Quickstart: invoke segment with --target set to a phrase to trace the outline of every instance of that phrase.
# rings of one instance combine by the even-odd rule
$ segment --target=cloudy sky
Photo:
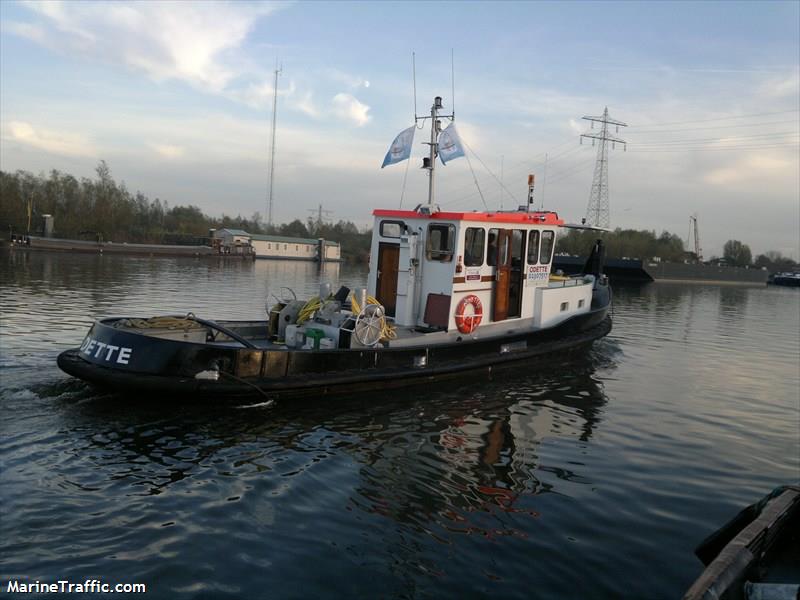
[[[578,140],[589,125],[583,115],[600,115],[606,105],[612,117],[630,124],[617,135],[628,141],[627,152],[618,147],[609,154],[611,225],[671,231],[687,237],[689,214],[698,213],[705,255],[719,254],[726,239],[741,239],[757,253],[773,249],[800,259],[800,2],[617,3],[475,2],[418,3],[2,2],[0,11],[0,169],[46,171],[54,168],[80,176],[92,176],[98,160],[106,159],[115,178],[153,198],[198,206],[211,215],[266,213],[273,70],[280,61],[274,221],[305,219],[320,203],[334,218],[368,225],[373,207],[415,206],[426,198],[427,180],[420,168],[425,132],[418,132],[403,195],[406,162],[380,170],[382,159],[395,134],[414,123],[411,54],[417,52],[417,113],[426,113],[435,94],[451,109],[450,50],[455,56],[455,106],[459,131],[473,152],[437,171],[438,203],[445,209],[510,208],[525,198],[527,173],[537,174],[537,199],[569,220],[577,221],[585,214],[597,149]]]

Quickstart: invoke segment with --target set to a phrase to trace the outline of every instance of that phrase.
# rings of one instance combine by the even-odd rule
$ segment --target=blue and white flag
[[[412,126],[398,134],[389,149],[382,164],[381,168],[408,159],[410,156],[414,134],[416,127]]]
[[[448,161],[465,155],[463,147],[455,126],[453,121],[447,128],[440,133],[438,140],[438,151],[442,164],[446,164]]]

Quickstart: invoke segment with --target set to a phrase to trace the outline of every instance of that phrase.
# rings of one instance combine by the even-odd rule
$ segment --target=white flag
[[[381,168],[408,159],[410,156],[414,134],[416,127],[412,126],[398,134],[389,149],[382,164]]]
[[[442,164],[446,164],[450,160],[464,156],[464,150],[453,121],[447,128],[440,133],[438,141],[438,151]]]

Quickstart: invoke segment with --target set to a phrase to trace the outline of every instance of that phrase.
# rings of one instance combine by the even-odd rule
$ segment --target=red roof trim
[[[565,222],[554,212],[440,212],[426,215],[413,211],[385,209],[375,209],[372,214],[376,217],[383,217],[401,219],[428,219],[458,221],[468,221],[506,223],[518,223],[560,226]]]

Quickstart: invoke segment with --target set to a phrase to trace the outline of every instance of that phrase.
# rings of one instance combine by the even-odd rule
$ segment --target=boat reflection
[[[606,399],[601,387],[588,371],[553,380],[542,380],[541,375],[486,385],[471,393],[468,387],[450,393],[437,404],[438,414],[430,421],[421,412],[417,431],[399,432],[379,445],[367,444],[374,448],[360,471],[360,484],[351,498],[352,507],[429,529],[433,523],[448,532],[484,535],[488,537],[524,535],[518,528],[509,527],[501,515],[512,513],[532,517],[539,516],[533,496],[555,490],[557,480],[586,484],[590,482],[587,474],[544,462],[542,449],[549,439],[572,439],[573,443],[587,443],[600,419]],[[392,423],[385,423],[381,430],[392,431]]]
[[[159,405],[123,406],[111,397],[61,403],[63,427],[82,434],[83,444],[74,451],[93,463],[80,484],[134,496],[156,495],[213,481],[221,502],[241,499],[250,490],[261,490],[257,496],[249,496],[250,510],[270,501],[273,494],[308,494],[308,487],[346,485],[346,509],[387,518],[439,538],[462,533],[488,536],[524,536],[523,528],[513,526],[503,514],[533,519],[538,516],[536,496],[546,493],[565,493],[561,487],[591,483],[591,476],[577,464],[551,454],[551,441],[556,453],[563,444],[587,444],[601,420],[606,397],[595,376],[591,356],[584,365],[564,367],[557,376],[539,373],[521,376],[504,376],[502,380],[426,389],[422,398],[408,391],[329,403],[309,402],[287,405],[198,410]],[[336,470],[319,470],[324,463],[340,465]]]

